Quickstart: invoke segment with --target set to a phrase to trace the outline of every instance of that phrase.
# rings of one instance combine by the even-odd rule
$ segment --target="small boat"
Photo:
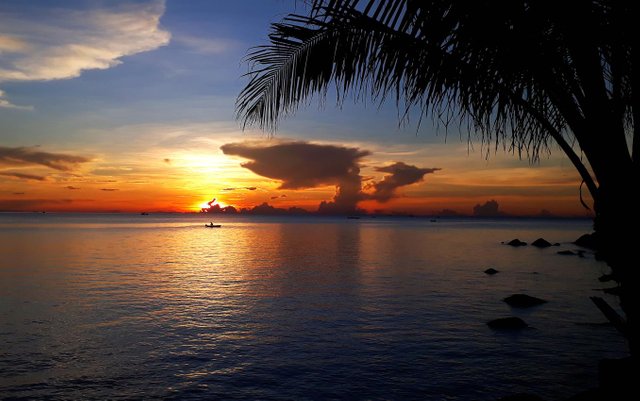
[[[221,227],[221,224],[213,224],[212,222],[208,224],[205,224],[205,227],[210,228],[217,228]]]
[[[141,212],[140,215],[144,215],[145,216],[150,214],[147,212]]]

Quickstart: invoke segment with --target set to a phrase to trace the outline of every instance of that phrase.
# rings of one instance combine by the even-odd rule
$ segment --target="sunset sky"
[[[417,128],[415,119],[399,127],[396,105],[347,102],[339,108],[330,96],[321,108],[316,100],[283,122],[273,137],[255,130],[242,131],[235,119],[234,101],[246,82],[244,57],[250,47],[266,43],[269,24],[296,10],[304,13],[303,3],[290,0],[182,1],[39,1],[2,0],[0,8],[0,211],[195,211],[214,197],[222,204],[248,209],[266,202],[278,208],[300,207],[309,210],[343,211],[353,207],[372,211],[436,214],[448,209],[463,214],[473,214],[474,206],[494,199],[502,212],[517,215],[538,215],[544,210],[555,215],[585,216],[587,212],[578,201],[580,180],[569,161],[556,148],[533,164],[512,154],[485,148],[477,138],[470,146],[456,126],[447,132],[426,120]]]

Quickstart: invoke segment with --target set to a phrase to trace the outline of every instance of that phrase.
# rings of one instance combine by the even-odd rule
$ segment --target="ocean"
[[[534,393],[548,400],[567,397],[597,384],[597,361],[626,354],[626,344],[589,300],[592,295],[604,296],[612,305],[617,300],[602,294],[598,277],[609,270],[588,251],[583,257],[557,255],[558,250],[578,248],[570,242],[591,229],[590,220],[484,219],[361,218],[224,216],[153,214],[4,214],[0,214],[0,398],[61,400],[148,399],[198,400],[203,399],[317,400],[336,399],[401,400],[492,400],[514,393]],[[532,328],[516,332],[493,331],[485,325],[488,320],[509,316],[521,316]],[[524,293],[545,299],[547,304],[524,310],[513,309],[501,300],[514,293]],[[500,243],[515,238],[530,242],[539,237],[562,244],[552,248],[510,247]],[[482,272],[491,266],[500,272],[492,277]],[[204,228],[211,219],[223,227]]]

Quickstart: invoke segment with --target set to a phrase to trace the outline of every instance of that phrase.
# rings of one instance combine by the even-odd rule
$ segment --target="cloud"
[[[473,215],[481,217],[494,217],[504,215],[504,213],[499,210],[499,205],[497,201],[494,200],[490,200],[481,205],[477,203],[473,209]]]
[[[226,187],[228,188],[223,188],[222,191],[229,191],[246,190],[253,191],[257,190],[257,187]]]
[[[415,166],[406,164],[402,162],[397,162],[389,166],[376,168],[376,171],[388,173],[381,181],[371,184],[371,186],[375,191],[367,196],[371,199],[374,199],[380,202],[387,202],[395,196],[395,192],[397,188],[422,181],[425,175],[441,170],[440,168],[419,168]]]
[[[265,202],[261,204],[250,209],[242,209],[241,212],[243,214],[268,215],[303,215],[310,213],[306,210],[298,207],[291,207],[287,209],[277,208]]]
[[[99,190],[103,191],[108,192],[118,191],[118,189],[116,188],[102,188]]]
[[[28,49],[28,44],[23,40],[17,37],[5,35],[0,34],[0,54],[7,53],[12,53],[24,51]]]
[[[163,161],[168,164],[172,163],[171,162],[171,159],[167,158],[164,158]]]
[[[11,194],[16,195],[23,195],[26,193],[24,192],[14,192]]]
[[[330,185],[336,185],[336,194],[332,200],[320,202],[317,213],[326,214],[347,214],[360,212],[357,205],[360,200],[369,199],[385,202],[396,196],[397,188],[422,181],[424,176],[439,170],[439,168],[420,168],[400,162],[375,169],[380,172],[390,173],[378,182],[371,182],[366,189],[373,189],[373,192],[362,192],[363,178],[360,172],[362,158],[371,154],[370,151],[336,145],[323,145],[298,141],[294,142],[259,143],[255,142],[232,143],[220,146],[224,154],[244,157],[251,160],[240,165],[259,175],[281,181],[280,189],[302,189]],[[276,195],[270,199],[277,199]]]
[[[324,185],[338,185],[346,176],[359,176],[359,162],[361,158],[370,154],[370,152],[357,149],[333,145],[324,145],[302,142],[281,142],[267,145],[252,142],[224,144],[221,148],[224,154],[244,157],[253,161],[242,163],[242,166],[259,175],[282,181],[280,189],[295,189],[312,188]]]
[[[2,176],[6,176],[15,178],[28,180],[45,181],[47,177],[32,174],[24,173],[9,171],[0,171],[0,175]]]
[[[40,165],[61,171],[69,171],[77,167],[78,164],[84,163],[90,161],[88,157],[38,151],[35,147],[6,147],[0,146],[0,167],[12,166],[35,165]]]
[[[65,188],[69,190],[79,190],[80,188],[72,186],[66,186]]]
[[[41,209],[47,206],[56,206],[65,204],[69,204],[74,201],[70,199],[59,199],[55,200],[49,199],[0,199],[0,211],[31,211],[37,209]]]
[[[80,10],[67,8],[37,7],[25,7],[20,10],[0,13],[0,25],[4,31],[0,38],[0,81],[42,81],[73,78],[80,76],[83,71],[94,69],[106,69],[122,63],[121,58],[143,52],[152,50],[169,43],[171,35],[159,26],[159,21],[165,10],[164,0],[151,0],[101,8]]]
[[[21,110],[33,110],[33,106],[28,106],[16,105],[12,103],[7,99],[6,100],[6,95],[4,91],[0,90],[0,108],[7,108]]]
[[[233,48],[242,47],[241,43],[230,39],[212,38],[204,38],[186,35],[175,36],[174,41],[183,45],[195,53],[205,55],[215,55],[224,53]]]
[[[279,189],[297,189],[312,188],[327,185],[335,185],[338,189],[332,202],[323,202],[320,206],[319,212],[326,213],[350,213],[355,211],[357,203],[360,199],[361,180],[359,163],[363,157],[370,155],[369,151],[335,145],[323,145],[297,141],[299,142],[280,142],[273,144],[269,144],[250,142],[225,144],[221,148],[224,154],[240,156],[252,160],[241,165],[259,175],[282,181]]]

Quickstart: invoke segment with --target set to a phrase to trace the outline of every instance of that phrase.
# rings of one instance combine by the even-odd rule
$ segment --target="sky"
[[[247,82],[245,57],[251,47],[267,43],[270,24],[293,12],[305,13],[304,2],[292,0],[170,0],[108,1],[2,0],[0,8],[0,211],[136,212],[147,211],[197,212],[215,197],[217,205],[249,209],[265,203],[276,208],[302,208],[311,212],[332,213],[372,212],[425,214],[586,216],[589,212],[579,203],[580,178],[568,160],[555,147],[535,162],[487,145],[454,127],[444,128],[426,119],[419,126],[415,118],[400,124],[396,105],[349,101],[338,107],[334,98],[316,99],[282,122],[274,135],[250,128],[243,130],[235,117],[234,100]]]

